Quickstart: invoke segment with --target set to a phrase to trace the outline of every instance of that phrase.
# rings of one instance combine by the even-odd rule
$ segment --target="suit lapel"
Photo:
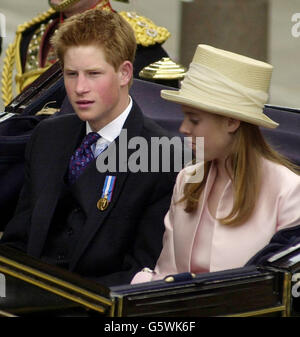
[[[33,230],[30,233],[28,244],[28,253],[34,256],[40,256],[45,242],[50,224],[60,195],[64,184],[64,177],[68,169],[68,167],[71,156],[81,139],[85,124],[76,116],[72,115],[70,118],[65,120],[64,135],[55,135],[57,138],[57,148],[51,150],[52,158],[49,157],[49,180],[45,182],[45,186],[41,192],[32,213],[32,226]]]
[[[120,194],[126,187],[125,182],[130,172],[118,172],[119,162],[119,153],[120,146],[119,142],[120,138],[118,137],[115,141],[116,155],[116,172],[100,173],[97,169],[97,160],[88,168],[83,173],[82,178],[85,178],[84,181],[79,178],[81,186],[78,186],[80,190],[85,191],[86,199],[84,202],[88,210],[87,215],[87,221],[81,234],[81,239],[76,246],[70,266],[70,269],[73,270],[82,254],[89,244],[92,239],[96,234],[104,223],[106,218],[108,217],[112,209],[114,209],[117,204]],[[128,140],[136,136],[140,135],[143,125],[143,117],[141,112],[137,105],[134,102],[133,107],[122,129],[127,129],[127,138]],[[100,211],[97,207],[97,202],[101,197],[105,179],[108,175],[116,176],[116,180],[111,202],[106,210]],[[99,157],[107,155],[107,151],[113,151],[113,144],[111,144],[108,149],[99,156]],[[127,159],[129,156],[135,150],[127,150]]]

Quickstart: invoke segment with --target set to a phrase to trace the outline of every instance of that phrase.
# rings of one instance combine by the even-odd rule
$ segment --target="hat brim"
[[[260,114],[256,114],[248,115],[250,114],[239,110],[230,109],[226,107],[213,103],[206,101],[203,99],[196,98],[180,91],[170,90],[161,90],[161,98],[180,104],[189,106],[216,114],[236,119],[267,128],[276,128],[279,124],[275,122],[267,116],[261,112]]]

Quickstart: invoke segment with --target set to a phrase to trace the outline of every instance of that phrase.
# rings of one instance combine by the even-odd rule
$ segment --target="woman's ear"
[[[227,118],[227,129],[229,133],[233,133],[238,129],[240,125],[240,121],[232,118]]]
[[[119,70],[120,82],[121,86],[125,86],[129,84],[130,80],[132,79],[133,73],[133,66],[131,62],[129,61],[125,61],[120,65]]]

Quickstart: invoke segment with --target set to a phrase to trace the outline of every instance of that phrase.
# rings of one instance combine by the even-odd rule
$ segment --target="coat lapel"
[[[191,270],[191,259],[194,245],[195,237],[196,236],[198,227],[200,223],[204,208],[205,203],[207,202],[208,196],[210,192],[216,176],[216,171],[213,163],[210,168],[203,194],[202,194],[200,203],[201,205],[197,208],[196,214],[192,214],[189,219],[187,224],[184,220],[180,225],[180,231],[178,231],[176,235],[174,244],[177,248],[176,253],[176,262],[179,272]],[[186,218],[186,212],[183,217]]]
[[[48,166],[49,174],[49,180],[45,182],[45,186],[41,192],[32,213],[32,226],[33,230],[31,230],[28,243],[28,253],[34,256],[40,256],[45,242],[50,224],[61,192],[64,184],[64,177],[68,169],[69,162],[73,152],[76,147],[80,143],[85,124],[76,116],[72,115],[70,118],[65,120],[64,135],[57,135],[57,149],[53,149],[51,152],[53,156],[48,162],[53,164]],[[63,143],[65,147],[61,147]]]
[[[119,158],[118,150],[120,147],[119,136],[115,141],[116,152],[117,156],[116,161],[116,166],[117,172],[100,173],[97,169],[97,160],[83,173],[85,180],[85,185],[79,186],[80,190],[84,191],[86,198],[85,203],[88,210],[88,214],[87,221],[81,234],[81,238],[76,247],[70,265],[70,269],[74,270],[79,259],[93,238],[102,226],[109,215],[112,209],[114,209],[117,204],[120,194],[126,187],[125,182],[130,172],[118,172],[119,162],[118,158]],[[133,107],[122,129],[127,129],[127,138],[128,140],[136,136],[140,135],[143,125],[143,117],[141,112],[137,105],[134,102]],[[109,174],[116,177],[115,187],[113,193],[112,199],[107,209],[101,212],[97,207],[97,202],[101,197],[105,179]],[[106,156],[108,151],[112,151],[113,145],[112,143],[106,151],[99,156]],[[127,149],[127,159],[134,150]]]

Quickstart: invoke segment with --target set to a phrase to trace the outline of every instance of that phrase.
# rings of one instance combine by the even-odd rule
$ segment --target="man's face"
[[[64,56],[64,76],[65,86],[70,102],[78,116],[82,121],[88,121],[93,131],[98,131],[122,113],[128,104],[128,94],[127,87],[128,81],[123,77],[124,69],[124,64],[126,68],[127,60],[122,64],[116,72],[114,67],[107,62],[102,48],[93,45],[69,47]]]

